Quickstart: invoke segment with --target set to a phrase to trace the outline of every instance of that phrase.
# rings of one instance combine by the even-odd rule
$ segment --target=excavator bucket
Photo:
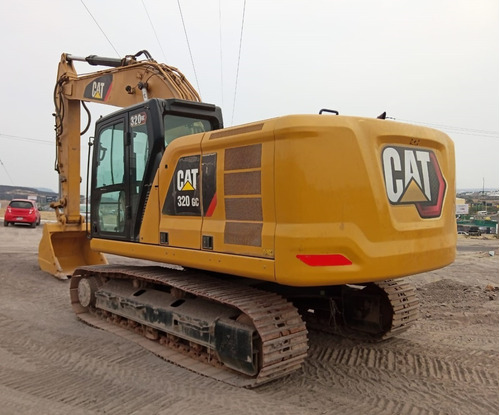
[[[63,225],[59,223],[46,223],[43,228],[43,234],[39,245],[38,258],[40,268],[58,278],[64,280],[71,276],[77,267],[88,265],[108,264],[103,253],[92,251],[90,247],[90,241],[87,237],[86,224],[84,223],[77,225]]]

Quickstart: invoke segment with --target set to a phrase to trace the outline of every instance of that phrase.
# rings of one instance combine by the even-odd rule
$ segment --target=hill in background
[[[16,198],[20,198],[24,199],[36,197],[38,203],[43,204],[47,203],[49,201],[56,200],[58,197],[58,193],[54,192],[49,189],[39,189],[27,187],[0,185],[0,200],[9,201]]]

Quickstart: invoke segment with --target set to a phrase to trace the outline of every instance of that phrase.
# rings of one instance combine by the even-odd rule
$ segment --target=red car
[[[33,228],[39,225],[41,220],[41,216],[37,206],[36,202],[26,199],[13,199],[9,204],[6,209],[4,219],[4,226],[8,226],[10,222],[11,223],[26,223],[30,224]]]

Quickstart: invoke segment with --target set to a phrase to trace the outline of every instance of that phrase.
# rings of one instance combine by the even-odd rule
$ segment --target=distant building
[[[466,204],[466,200],[462,198],[456,198],[456,215],[460,215],[469,214],[469,204]]]

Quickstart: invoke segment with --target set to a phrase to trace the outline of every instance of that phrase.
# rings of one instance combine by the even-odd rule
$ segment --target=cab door
[[[92,236],[110,239],[127,239],[128,233],[126,226],[126,204],[127,194],[126,159],[125,139],[126,135],[126,115],[115,118],[106,125],[102,126],[98,132],[94,143],[93,172],[93,179],[91,203]]]
[[[93,174],[91,204],[91,232],[93,237],[131,241],[136,240],[140,223],[138,216],[142,210],[139,205],[144,188],[143,179],[151,153],[152,142],[148,130],[146,110],[142,109],[131,113],[124,112],[112,118],[107,122],[98,126],[94,143],[93,164]]]

